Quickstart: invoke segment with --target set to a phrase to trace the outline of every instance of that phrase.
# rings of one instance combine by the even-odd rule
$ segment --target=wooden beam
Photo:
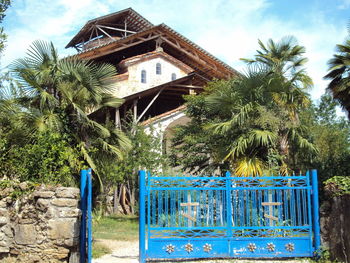
[[[133,33],[131,34],[137,33],[137,32],[124,29],[121,29],[107,26],[101,25],[99,25],[100,27],[116,31],[122,32]]]
[[[115,114],[115,124],[116,128],[120,128],[119,129],[121,128],[121,124],[120,113],[119,109],[120,108],[116,109]]]
[[[188,85],[178,84],[176,84],[171,86],[180,87],[195,89],[203,89],[203,87],[201,86]]]
[[[137,123],[137,104],[138,100],[136,98],[133,102],[133,118],[135,123]]]
[[[271,220],[278,221],[278,218],[274,216],[266,214],[264,214],[264,217],[270,219]]]
[[[85,59],[83,58],[93,59],[110,54],[114,52],[122,50],[139,44],[143,42],[158,38],[159,36],[160,35],[155,35],[151,37],[150,37],[145,40],[138,41],[133,43],[129,43],[131,42],[130,40],[125,43],[119,43],[117,44],[121,46],[116,48],[115,47],[111,47],[107,46],[103,47],[99,50],[91,50],[91,51],[80,54],[79,55],[80,58]]]
[[[101,27],[97,25],[97,27],[100,31],[106,35],[114,41],[115,39],[106,32],[101,28],[99,28]]]
[[[281,205],[284,203],[280,202],[262,202],[262,206],[274,206]]]
[[[217,68],[212,66],[212,65],[198,57],[198,58],[186,50],[182,47],[180,48],[175,44],[166,38],[164,37],[162,37],[163,41],[165,42],[171,46],[178,49],[182,52],[186,54],[188,56],[195,60],[204,66],[208,67],[212,70],[218,72],[220,75],[220,72],[215,69]]]
[[[164,89],[163,87],[154,97],[147,106],[142,113],[141,113],[136,122],[138,123],[147,111],[152,105],[156,99],[157,99],[160,94]]]

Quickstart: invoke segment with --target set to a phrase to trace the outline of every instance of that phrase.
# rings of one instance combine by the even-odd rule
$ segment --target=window
[[[171,78],[172,82],[174,80],[176,80],[176,74],[174,73],[171,74]]]
[[[141,83],[146,83],[146,70],[142,70],[141,73]]]
[[[156,73],[157,75],[161,75],[161,65],[162,64],[158,63],[156,65]]]

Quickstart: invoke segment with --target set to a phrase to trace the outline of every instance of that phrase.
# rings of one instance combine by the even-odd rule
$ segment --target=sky
[[[245,65],[239,58],[252,58],[258,48],[258,38],[264,42],[271,38],[276,42],[283,37],[292,35],[296,37],[299,44],[306,47],[306,56],[309,60],[306,65],[307,71],[314,81],[314,88],[309,92],[315,101],[324,93],[327,83],[323,78],[327,71],[327,62],[334,54],[335,45],[343,43],[348,33],[347,26],[350,22],[350,0],[166,0],[135,0],[131,1],[105,0],[101,1],[85,0],[12,0],[12,6],[7,10],[3,25],[8,37],[7,45],[1,61],[1,68],[5,67],[14,60],[25,56],[26,51],[32,42],[37,39],[52,41],[62,57],[75,53],[75,48],[65,49],[66,45],[88,20],[127,8],[131,7],[155,25],[164,23],[237,70],[244,70]]]

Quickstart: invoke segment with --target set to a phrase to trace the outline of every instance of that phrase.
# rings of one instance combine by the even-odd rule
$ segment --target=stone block
[[[53,197],[54,193],[53,191],[48,191],[42,190],[44,191],[37,191],[33,192],[33,196],[35,197],[44,198],[49,198]]]
[[[75,251],[73,252],[71,252],[70,255],[69,259],[69,263],[79,263],[80,261],[80,256],[79,252]]]
[[[60,207],[77,207],[78,203],[78,200],[66,198],[58,198],[51,201],[51,203],[52,205]]]
[[[75,199],[79,197],[80,195],[80,190],[78,188],[70,187],[58,187],[56,190],[56,197],[61,198],[68,198]]]
[[[0,247],[0,253],[9,253],[10,252],[10,248],[8,247]]]
[[[79,238],[75,237],[77,238],[72,238],[64,240],[64,243],[63,244],[67,247],[74,247],[78,245],[79,243]]]
[[[53,240],[66,239],[73,238],[79,236],[79,224],[77,220],[75,219],[70,219],[66,218],[64,219],[53,219],[49,220],[48,225],[48,237]]]
[[[7,209],[3,208],[0,208],[0,217],[6,216],[4,217],[8,216],[8,212]]]
[[[7,206],[7,202],[5,200],[1,200],[0,203],[0,208],[6,208]]]
[[[46,211],[48,209],[50,202],[48,199],[39,198],[36,203],[36,208],[41,211]]]
[[[0,218],[0,226],[6,225],[8,222],[8,217],[3,217],[5,216],[1,217]]]
[[[81,210],[77,208],[63,208],[58,210],[58,217],[64,218],[79,217],[81,214]]]
[[[57,209],[56,209],[53,207],[49,207],[45,215],[45,217],[49,219],[52,218],[56,218],[57,216]]]
[[[35,230],[35,225],[27,224],[22,224],[24,225],[18,224],[20,225],[15,226],[15,235],[14,239],[17,244],[26,245],[35,244],[36,242],[37,237],[37,233]]]
[[[10,225],[5,226],[2,230],[2,231],[7,237],[12,238],[13,238],[13,233],[11,229]]]

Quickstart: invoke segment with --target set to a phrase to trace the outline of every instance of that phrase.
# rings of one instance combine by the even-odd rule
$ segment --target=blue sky
[[[163,22],[225,62],[238,70],[244,69],[244,64],[238,59],[252,57],[258,48],[257,40],[267,41],[270,37],[276,41],[287,35],[294,35],[298,40],[300,44],[306,47],[306,55],[309,59],[307,69],[314,81],[315,86],[310,92],[313,99],[318,99],[324,92],[327,82],[322,79],[327,70],[327,62],[333,55],[335,45],[344,41],[347,35],[347,25],[350,21],[350,0],[217,0],[140,0],[128,1],[106,0],[102,1],[84,0],[13,0],[12,6],[8,9],[4,24],[5,30],[8,35],[8,43],[2,59],[2,68],[15,59],[24,56],[27,49],[32,42],[37,39],[49,40],[53,42],[62,56],[75,53],[75,49],[64,49],[67,43],[89,19],[131,7],[153,23],[158,25]]]

